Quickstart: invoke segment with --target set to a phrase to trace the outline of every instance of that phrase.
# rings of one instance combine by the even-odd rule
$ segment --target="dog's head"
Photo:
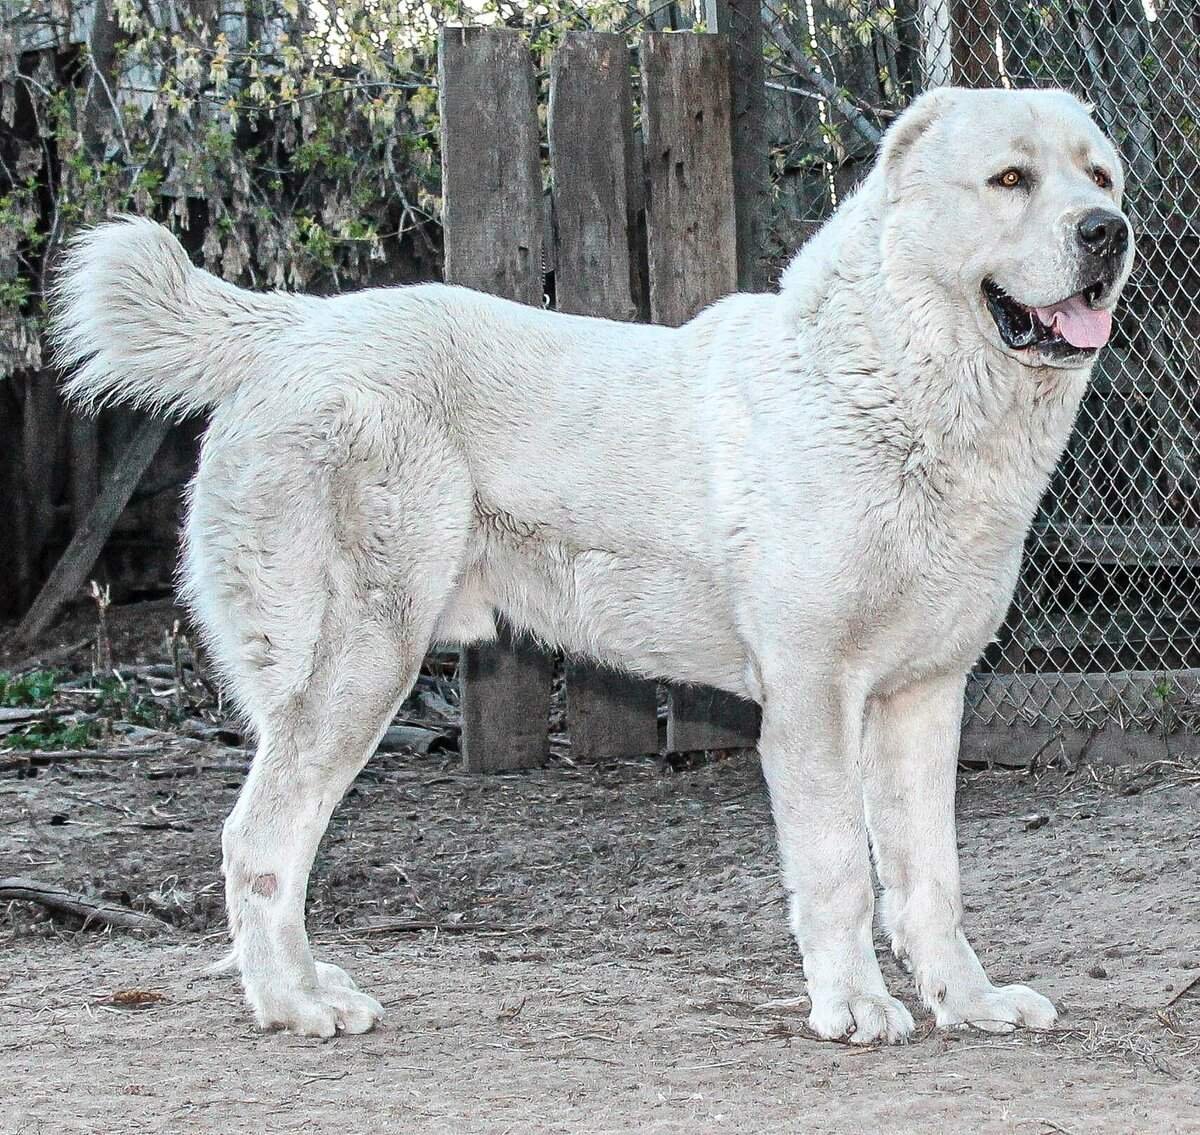
[[[967,90],[944,87],[922,96],[898,119],[885,136],[877,173],[884,191],[884,262],[890,271],[933,286],[950,300],[957,320],[972,321],[989,345],[1026,366],[1076,368],[1088,365],[1110,336],[1113,308],[1130,271],[1133,255],[1132,230],[1122,208],[1123,176],[1119,156],[1078,99],[1063,91]]]

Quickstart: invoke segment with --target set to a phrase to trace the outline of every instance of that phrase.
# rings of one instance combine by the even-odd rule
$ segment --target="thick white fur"
[[[872,944],[873,892],[868,833],[883,887],[883,917],[896,949],[940,1024],[1049,1027],[1053,1006],[1024,986],[992,986],[963,934],[952,798],[964,676],[998,625],[1012,594],[1023,537],[1063,446],[1091,368],[1005,348],[980,297],[986,275],[1026,304],[1052,304],[1089,284],[1073,230],[1082,211],[1095,206],[1119,207],[1118,157],[1073,97],[1061,93],[935,91],[915,104],[888,133],[877,168],[788,269],[779,295],[728,297],[680,329],[627,325],[544,312],[462,289],[430,285],[325,298],[249,294],[194,268],[168,232],[144,220],[100,226],[77,242],[57,298],[57,334],[77,400],[122,400],[178,411],[214,410],[192,494],[183,571],[185,590],[231,687],[259,735],[259,752],[223,838],[233,956],[260,1024],[311,1034],[370,1029],[382,1012],[336,967],[313,962],[304,927],[304,892],[314,854],[333,807],[366,760],[413,679],[430,640],[475,641],[494,633],[494,611],[545,640],[643,674],[711,684],[757,700],[764,708],[761,750],[810,998],[812,1027],[822,1036],[899,1041],[914,1027],[908,1010],[886,990]],[[1030,170],[1030,189],[1014,192],[988,183],[1009,164]],[[1092,180],[1102,164],[1118,179],[1106,192]],[[1121,263],[1105,302],[1112,304],[1129,269]]]

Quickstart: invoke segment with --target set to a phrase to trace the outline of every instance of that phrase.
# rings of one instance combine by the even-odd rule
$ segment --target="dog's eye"
[[[1008,189],[1014,189],[1022,185],[1025,181],[1025,175],[1020,169],[1014,168],[1010,168],[1002,172],[992,179],[993,183],[1000,187]]]
[[[1113,184],[1111,176],[1106,170],[1100,167],[1094,167],[1092,171],[1092,177],[1096,184],[1102,189],[1106,190],[1111,189]]]

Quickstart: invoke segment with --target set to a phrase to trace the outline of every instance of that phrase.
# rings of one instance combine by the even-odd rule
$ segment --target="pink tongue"
[[[1110,336],[1112,320],[1111,311],[1091,309],[1079,294],[1052,306],[1035,308],[1035,312],[1042,323],[1056,332],[1074,347],[1095,349],[1104,345]]]

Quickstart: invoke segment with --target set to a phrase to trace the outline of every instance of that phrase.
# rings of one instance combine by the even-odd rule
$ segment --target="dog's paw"
[[[860,993],[826,998],[814,997],[808,1024],[814,1033],[826,1039],[848,1039],[852,1044],[904,1043],[914,1029],[914,1021],[908,1009],[898,1000],[886,994]]]
[[[970,1026],[989,1032],[1006,1033],[1020,1026],[1038,1029],[1051,1029],[1057,1021],[1057,1010],[1047,998],[1026,986],[1014,984],[1000,987],[989,985],[982,988],[956,990],[949,988],[929,1000],[938,1027]]]
[[[370,1031],[383,1017],[383,1008],[374,998],[360,991],[347,973],[335,965],[317,962],[316,967],[316,990],[311,990],[300,984],[282,990],[279,986],[245,981],[246,996],[253,1010],[259,1027],[265,1030],[284,1030],[302,1036],[329,1038],[339,1033],[358,1034]]]

